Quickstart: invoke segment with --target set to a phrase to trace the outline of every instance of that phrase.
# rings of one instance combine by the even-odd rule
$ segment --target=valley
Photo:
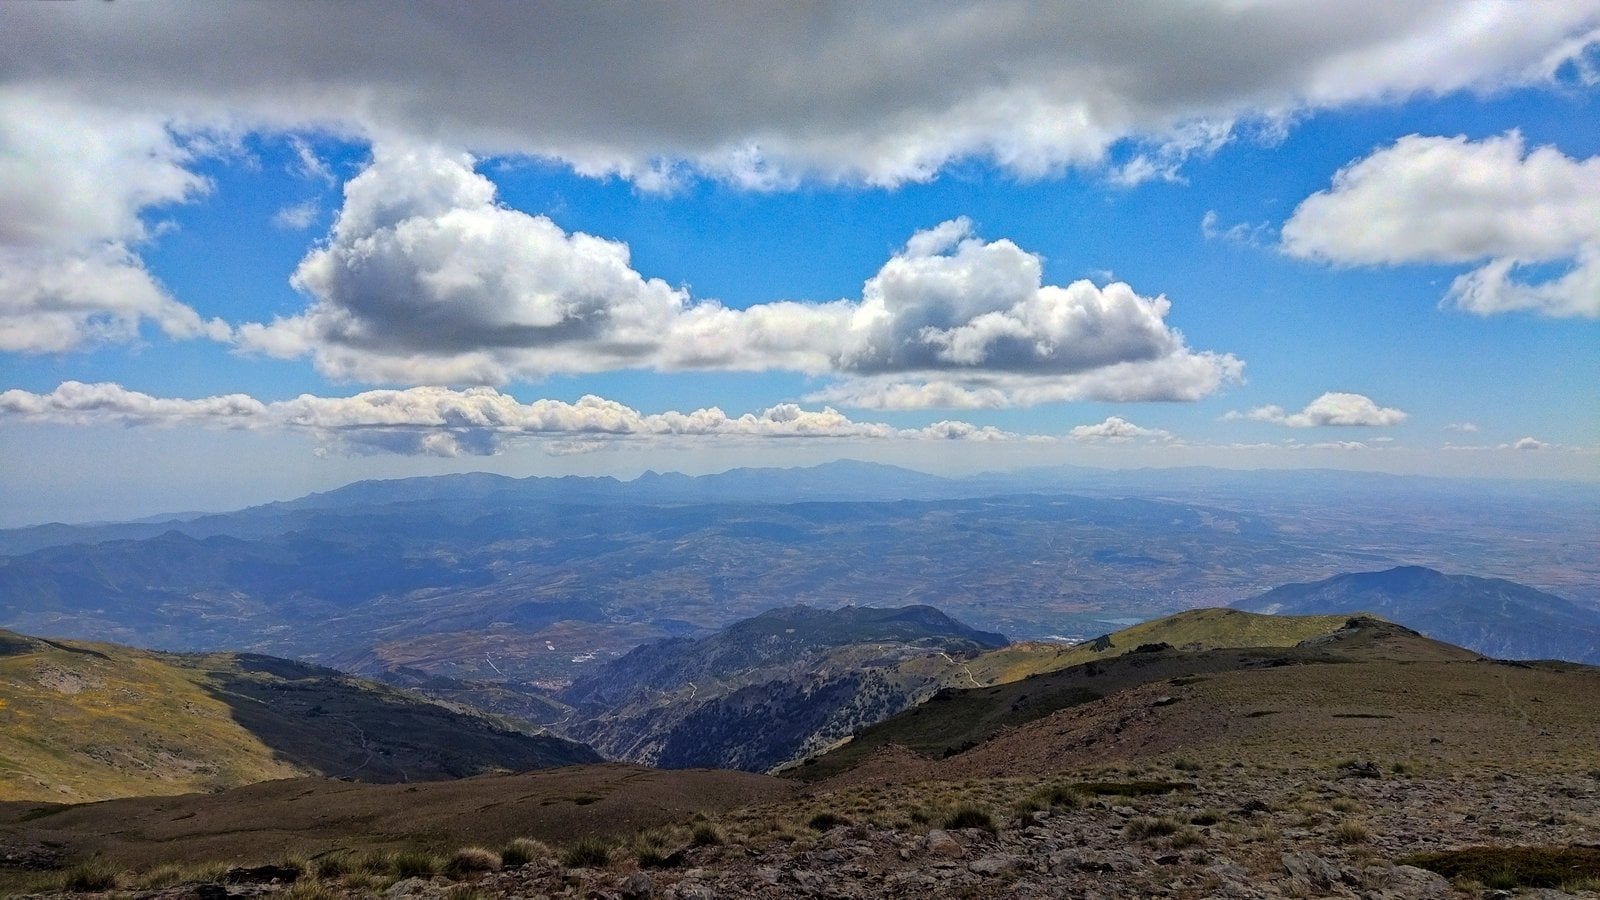
[[[1333,478],[1295,503],[1196,487],[1167,472],[1162,496],[1135,498],[1085,484],[1081,493],[914,476],[900,470],[853,466],[640,481],[456,479],[364,483],[299,501],[186,521],[33,530],[0,536],[19,552],[0,560],[0,615],[45,637],[0,631],[0,891],[60,891],[90,883],[171,900],[213,889],[331,897],[559,894],[686,897],[915,896],[944,885],[967,896],[1039,896],[1096,890],[1188,896],[1454,896],[1477,876],[1443,875],[1463,842],[1534,842],[1545,853],[1578,854],[1600,834],[1600,708],[1591,560],[1564,543],[1501,537],[1595,528],[1581,497],[1482,525],[1505,496],[1396,498],[1365,528],[1348,517],[1393,485]],[[1533,571],[1541,587],[1418,564],[1461,562],[1465,530],[1480,535],[1474,572]],[[836,499],[826,486],[839,477],[876,483],[877,500]],[[1507,812],[1556,791],[1561,814],[1532,821]],[[1582,860],[1555,886],[1590,891]],[[756,484],[771,492],[765,504],[721,496]]]

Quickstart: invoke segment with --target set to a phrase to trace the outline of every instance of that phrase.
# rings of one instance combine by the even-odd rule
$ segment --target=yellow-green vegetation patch
[[[1538,888],[1557,888],[1567,885],[1600,882],[1600,848],[1580,847],[1473,847],[1462,849],[1418,854],[1402,858],[1397,862],[1430,870],[1448,878],[1475,881],[1493,889]]]

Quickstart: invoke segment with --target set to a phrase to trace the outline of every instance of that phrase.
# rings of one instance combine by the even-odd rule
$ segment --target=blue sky
[[[1030,465],[1324,467],[1487,477],[1600,478],[1600,4],[1376,3],[1365,14],[1284,4],[1018,6],[599,7],[480,5],[463,17],[440,5],[339,7],[11,6],[0,17],[0,438],[8,524],[222,508],[305,493],[357,478],[485,469],[515,474],[701,471],[857,456],[949,473]]]

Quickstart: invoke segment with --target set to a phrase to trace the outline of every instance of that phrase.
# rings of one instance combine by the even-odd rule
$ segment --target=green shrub
[[[569,868],[598,868],[609,864],[610,848],[607,843],[596,838],[582,838],[567,847],[562,854],[561,862]]]
[[[1034,799],[1047,806],[1074,809],[1080,807],[1083,802],[1083,794],[1076,786],[1061,784],[1057,784],[1041,790],[1034,795]]]
[[[992,833],[997,830],[993,817],[987,809],[972,803],[965,803],[958,806],[944,817],[942,824],[945,829],[953,830],[957,829],[974,828],[982,829]]]
[[[1343,844],[1354,844],[1366,842],[1369,833],[1367,826],[1362,822],[1354,820],[1345,820],[1336,827],[1334,835],[1336,842]]]
[[[539,859],[553,859],[556,855],[545,843],[529,838],[516,838],[509,842],[501,851],[502,865],[506,867],[521,867]]]
[[[1222,818],[1222,813],[1218,810],[1214,808],[1208,807],[1197,812],[1190,817],[1190,824],[1197,826],[1209,826],[1217,824]]]
[[[849,820],[830,811],[823,811],[812,816],[808,822],[809,827],[817,831],[826,831],[838,826],[850,824]]]
[[[402,879],[411,878],[430,878],[441,873],[445,863],[437,855],[421,850],[403,850],[393,854],[390,860],[391,873]]]
[[[311,862],[310,869],[318,879],[337,879],[358,869],[355,861],[346,853],[341,851],[324,855],[315,859]]]
[[[75,864],[62,875],[62,890],[70,892],[97,892],[113,890],[117,887],[117,872],[98,858]]]
[[[1176,834],[1182,826],[1174,819],[1167,817],[1157,818],[1145,816],[1134,819],[1127,825],[1126,831],[1129,837],[1135,839],[1146,839]]]
[[[726,838],[717,826],[709,822],[699,822],[693,828],[691,838],[691,845],[696,847],[713,846],[723,844]]]
[[[493,851],[480,847],[465,847],[457,850],[446,863],[443,871],[452,878],[460,878],[483,872],[495,871],[501,868],[502,862],[501,856]]]

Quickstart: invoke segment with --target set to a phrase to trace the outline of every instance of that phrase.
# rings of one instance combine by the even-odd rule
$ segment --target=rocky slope
[[[897,608],[847,607],[831,610],[798,606],[769,611],[704,638],[668,640],[642,646],[574,684],[560,696],[586,718],[566,726],[566,732],[613,757],[670,768],[715,767],[764,772],[817,750],[911,705],[936,690],[942,674],[985,649],[1005,646],[1005,636],[974,630],[925,605]]]
[[[600,766],[609,788],[594,789],[595,767],[417,787],[347,785],[322,793],[265,785],[211,797],[126,801],[117,809],[0,807],[0,857],[56,852],[61,866],[94,848],[115,858],[134,846],[145,868],[174,853],[195,862],[195,848],[237,847],[229,865],[281,862],[291,843],[303,861],[275,869],[276,886],[247,870],[209,875],[211,886],[136,867],[117,877],[130,895],[165,898],[284,893],[292,876],[295,896],[725,898],[784,897],[1329,897],[1600,896],[1600,767],[1593,736],[1600,733],[1600,669],[1567,664],[1497,662],[1377,619],[1361,618],[1292,647],[1198,650],[1154,647],[1005,685],[950,692],[885,725],[912,720],[975,738],[947,753],[925,753],[888,741],[809,782],[733,773],[652,772]],[[1005,715],[1042,694],[1047,679],[1088,680],[1100,689],[1016,722]],[[527,863],[497,867],[496,853],[516,830],[554,842],[556,849],[520,846]],[[415,849],[403,862],[340,857],[373,841]],[[490,848],[457,854],[471,865],[451,867],[446,857],[466,842]],[[657,815],[654,799],[669,794],[677,805]],[[66,885],[70,872],[30,883]],[[650,778],[661,787],[639,791],[628,786]],[[240,830],[286,841],[277,848]],[[107,828],[107,814],[133,827]],[[387,816],[369,806],[381,794]]]

